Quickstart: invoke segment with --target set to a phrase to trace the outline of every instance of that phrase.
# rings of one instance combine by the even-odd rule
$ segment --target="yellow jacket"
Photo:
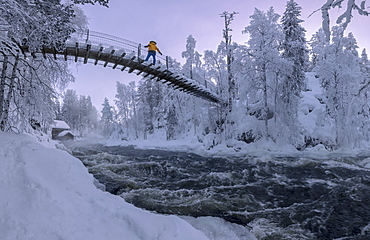
[[[147,46],[144,47],[148,47],[148,51],[158,51],[161,55],[161,53],[158,47],[157,47],[155,42],[151,41]]]

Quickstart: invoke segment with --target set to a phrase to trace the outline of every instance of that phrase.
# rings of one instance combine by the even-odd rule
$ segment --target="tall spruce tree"
[[[293,68],[291,74],[287,77],[287,81],[289,93],[284,93],[288,99],[290,94],[299,95],[302,90],[304,90],[306,85],[305,80],[305,75],[304,70],[306,66],[308,58],[308,52],[306,44],[305,34],[306,30],[300,25],[304,21],[298,18],[301,14],[301,7],[293,0],[289,0],[286,6],[286,9],[282,18],[282,23],[284,35],[284,39],[282,43],[282,51],[283,49],[282,57],[292,63]],[[285,100],[289,101],[289,99]]]
[[[283,136],[292,144],[296,144],[299,130],[298,119],[298,105],[301,91],[306,88],[305,75],[304,70],[306,66],[308,58],[305,35],[305,30],[300,24],[304,21],[300,19],[301,11],[301,7],[293,0],[289,0],[287,3],[286,8],[281,21],[284,35],[284,39],[282,43],[282,58],[288,61],[291,68],[287,71],[281,74],[279,80],[279,97],[277,103],[279,111],[276,115],[277,120],[282,127],[278,129],[282,132],[278,135]]]
[[[103,135],[106,136],[110,136],[110,135],[114,130],[114,115],[113,108],[109,103],[109,101],[106,97],[102,105],[103,107],[101,111],[101,116],[100,125],[102,132]]]

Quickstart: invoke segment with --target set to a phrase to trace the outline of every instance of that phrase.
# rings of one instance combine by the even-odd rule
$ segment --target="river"
[[[212,216],[222,218],[230,222],[245,226],[253,232],[257,238],[262,240],[309,239],[341,240],[348,239],[361,240],[370,239],[370,169],[365,167],[370,165],[369,156],[345,157],[334,157],[326,159],[316,159],[304,157],[278,157],[268,158],[246,157],[204,157],[193,153],[164,151],[164,150],[137,149],[132,146],[127,147],[117,146],[105,146],[98,144],[78,146],[68,142],[67,146],[75,157],[79,158],[93,175],[106,186],[106,190],[121,197],[138,207],[164,214],[174,214],[182,216]]]

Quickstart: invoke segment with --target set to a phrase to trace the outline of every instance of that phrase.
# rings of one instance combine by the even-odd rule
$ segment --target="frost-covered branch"
[[[100,4],[100,5],[108,7],[109,0],[73,0],[74,3],[79,4],[92,4],[94,5],[96,3]]]
[[[336,21],[337,24],[341,24],[344,30],[346,29],[349,23],[350,23],[353,16],[352,14],[353,10],[357,11],[360,15],[365,16],[369,16],[370,12],[366,11],[366,0],[361,0],[360,4],[356,4],[360,1],[358,0],[347,0],[347,6],[344,13],[339,16]],[[330,9],[338,7],[338,8],[342,8],[342,4],[346,1],[344,0],[326,0],[326,2],[322,5],[321,9],[322,17],[322,27],[325,33],[326,37],[326,41],[329,42],[330,40],[330,18],[329,11]],[[317,12],[316,10],[314,13]]]
[[[369,79],[366,83],[359,87],[361,88],[357,91],[359,92],[355,94],[355,96],[359,96],[366,88],[367,90],[370,85],[370,81]]]

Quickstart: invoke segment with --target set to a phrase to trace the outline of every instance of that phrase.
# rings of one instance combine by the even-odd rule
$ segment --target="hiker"
[[[145,60],[146,61],[148,61],[151,55],[153,58],[153,65],[155,65],[156,61],[156,51],[157,51],[162,55],[161,51],[160,51],[156,45],[156,42],[154,41],[150,41],[148,45],[145,46],[143,46],[148,48],[148,54]]]

